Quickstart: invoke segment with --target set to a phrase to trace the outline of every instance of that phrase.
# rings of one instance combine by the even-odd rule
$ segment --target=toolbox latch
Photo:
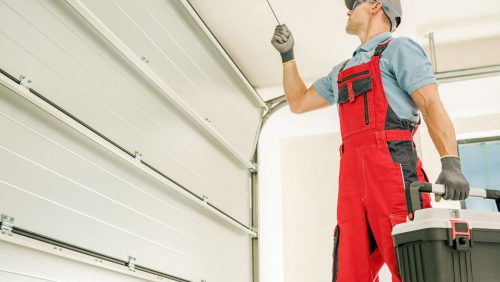
[[[455,250],[461,251],[464,250],[469,250],[470,246],[471,238],[470,227],[468,222],[463,220],[450,220],[451,224],[452,238],[452,240]]]

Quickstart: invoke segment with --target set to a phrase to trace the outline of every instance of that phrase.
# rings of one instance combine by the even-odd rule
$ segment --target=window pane
[[[489,180],[489,188],[500,190],[500,141],[496,141],[494,142],[490,142],[486,144],[487,158],[487,165]]]
[[[460,145],[459,149],[461,160],[462,169],[464,174],[467,178],[471,186],[475,188],[489,188],[491,183],[488,171],[489,167],[489,164],[487,160],[494,157],[488,153],[486,143],[478,143],[476,144],[468,144]],[[491,200],[476,199],[472,198],[466,200],[466,207],[470,210],[475,210],[496,211],[496,204]]]
[[[461,160],[461,164],[463,172],[466,177],[471,185],[478,188],[486,188],[488,185],[487,180],[485,156],[485,146],[482,142],[478,144],[468,144],[459,146],[459,151]]]

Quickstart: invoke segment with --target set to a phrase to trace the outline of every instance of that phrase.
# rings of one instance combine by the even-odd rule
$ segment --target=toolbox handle
[[[495,200],[499,198],[500,196],[500,191],[496,190],[488,189],[474,188],[470,188],[469,198],[470,197],[486,199],[491,199]],[[446,193],[446,189],[444,185],[440,184],[434,184],[428,183],[432,185],[432,193],[440,195],[444,195]]]
[[[424,182],[416,181],[406,185],[405,190],[407,206],[408,218],[413,221],[415,211],[422,209],[420,197],[420,193],[432,193],[440,195],[444,195],[446,192],[446,186],[439,184],[435,184]],[[500,190],[485,189],[475,188],[470,189],[469,197],[472,197],[486,199],[491,199],[496,201],[497,208],[500,213]]]

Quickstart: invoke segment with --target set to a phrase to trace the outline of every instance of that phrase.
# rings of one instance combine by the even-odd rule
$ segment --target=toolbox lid
[[[481,229],[496,230],[500,231],[500,213],[481,211],[460,210],[454,209],[432,208],[422,209],[415,212],[414,220],[399,224],[395,226],[392,231],[392,236],[409,232],[432,228],[438,228],[449,229],[451,228],[451,224],[450,220],[463,220],[468,222],[470,229]]]

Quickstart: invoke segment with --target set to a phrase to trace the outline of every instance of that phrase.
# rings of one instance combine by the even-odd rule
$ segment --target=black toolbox
[[[404,282],[500,282],[500,213],[457,209],[446,209],[438,208],[420,209],[420,192],[444,194],[444,186],[427,183],[415,182],[406,187],[408,214],[407,222],[395,226],[392,231],[395,247],[399,272]],[[495,199],[500,212],[500,191],[493,190],[471,189],[471,196]]]

